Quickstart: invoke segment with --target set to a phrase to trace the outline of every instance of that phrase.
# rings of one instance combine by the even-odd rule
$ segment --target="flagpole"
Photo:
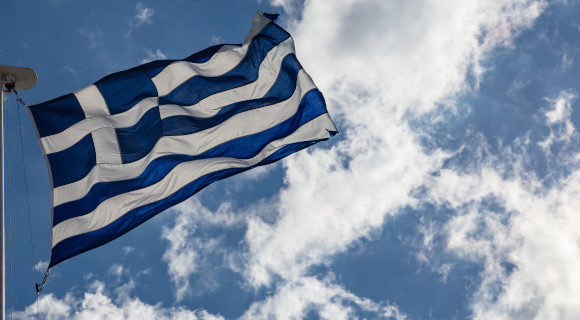
[[[3,115],[4,111],[3,107],[4,85],[4,79],[0,79],[2,80],[0,87],[0,164],[0,195],[1,193],[0,202],[1,217],[0,222],[1,254],[2,265],[0,277],[1,283],[1,293],[0,306],[1,310],[0,316],[0,320],[5,320],[5,244],[4,221],[4,151],[4,117]]]

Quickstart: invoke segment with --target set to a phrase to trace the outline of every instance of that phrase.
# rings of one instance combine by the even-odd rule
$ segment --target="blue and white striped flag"
[[[66,259],[106,243],[120,236],[162,211],[186,199],[213,182],[260,165],[268,164],[334,135],[337,131],[327,112],[323,97],[295,57],[293,40],[288,33],[273,22],[276,16],[258,12],[253,19],[251,28],[242,45],[221,45],[208,48],[185,59],[156,61],[110,75],[78,91],[29,108],[50,171],[52,194],[52,247],[50,268]]]

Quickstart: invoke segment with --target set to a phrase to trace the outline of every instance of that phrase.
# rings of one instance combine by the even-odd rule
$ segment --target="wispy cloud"
[[[125,34],[128,38],[132,33],[132,32],[140,27],[144,24],[152,24],[152,18],[155,12],[153,9],[147,7],[141,3],[138,3],[135,8],[136,12],[128,24],[129,28]]]
[[[163,258],[168,265],[168,271],[176,287],[176,295],[178,302],[193,291],[190,283],[192,275],[202,274],[206,282],[209,277],[210,283],[215,284],[217,289],[220,284],[211,271],[223,267],[229,267],[238,272],[243,272],[238,268],[243,267],[243,262],[233,260],[240,258],[236,253],[229,254],[224,243],[210,236],[196,233],[197,229],[207,231],[212,225],[231,229],[243,227],[247,219],[258,213],[250,210],[234,213],[228,203],[223,203],[217,210],[212,211],[203,206],[195,196],[171,210],[178,214],[173,225],[164,226],[162,236],[169,244]],[[252,303],[246,311],[241,315],[239,319],[300,319],[311,313],[317,314],[321,319],[355,319],[361,312],[374,319],[404,320],[406,316],[396,305],[382,302],[378,302],[353,294],[337,284],[335,278],[332,274],[323,279],[307,277],[279,283],[267,297]]]
[[[77,74],[76,73],[76,70],[72,67],[70,65],[67,65],[63,66],[63,69],[67,72],[73,75]]]
[[[223,42],[223,38],[219,36],[213,35],[212,35],[210,39],[210,44],[213,45],[219,44]]]
[[[89,49],[93,49],[97,47],[102,36],[102,31],[98,29],[96,30],[79,29],[78,32],[81,36],[86,37],[89,43],[88,46]]]
[[[159,49],[156,49],[156,51],[152,51],[151,49],[145,49],[144,51],[146,55],[141,61],[142,64],[156,60],[162,60],[167,58],[165,54]]]
[[[218,281],[213,272],[216,268],[215,264],[222,265],[226,256],[220,239],[196,235],[196,229],[200,224],[204,229],[211,225],[218,225],[222,227],[232,226],[242,219],[232,214],[228,203],[222,204],[215,213],[205,208],[196,198],[181,204],[172,210],[179,213],[173,224],[164,226],[161,237],[170,243],[163,256],[163,261],[167,263],[169,275],[174,285],[176,300],[181,301],[185,297],[191,294],[191,277],[200,272],[204,273],[203,280],[200,284],[206,292],[218,288]]]
[[[108,272],[109,274],[113,275],[118,278],[122,276],[125,270],[125,268],[120,264],[113,264],[115,265],[111,265]]]
[[[44,261],[40,260],[34,267],[34,270],[40,272],[45,272],[47,269],[49,264],[48,261]]]
[[[402,320],[406,319],[406,315],[395,305],[384,303],[377,303],[369,299],[359,297],[334,284],[332,279],[319,280],[311,277],[306,277],[294,283],[288,283],[277,289],[275,294],[263,300],[252,304],[240,319],[302,319],[306,317],[308,312],[314,312],[322,319],[358,319],[356,315],[362,312],[369,313],[372,319],[381,319]]]
[[[543,140],[538,142],[538,145],[541,146],[546,153],[551,153],[551,149],[554,144],[561,143],[568,143],[577,133],[576,129],[573,124],[571,119],[572,109],[572,101],[577,97],[569,90],[561,91],[558,97],[554,99],[546,98],[546,100],[550,103],[549,107],[542,110],[544,111],[541,116],[545,119],[550,132],[549,136]]]
[[[571,69],[574,63],[574,59],[567,53],[563,53],[561,59],[561,66],[562,70],[566,71]]]
[[[131,253],[135,250],[134,247],[130,246],[124,246],[123,249],[124,254],[127,255]]]
[[[136,4],[136,10],[137,12],[135,16],[136,23],[136,27],[139,27],[141,24],[146,23],[151,24],[152,22],[151,18],[154,14],[154,10],[150,8],[146,7],[141,3]]]

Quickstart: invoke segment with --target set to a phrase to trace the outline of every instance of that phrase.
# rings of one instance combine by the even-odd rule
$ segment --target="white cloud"
[[[221,285],[212,271],[224,267],[228,267],[243,274],[244,262],[238,251],[229,252],[224,243],[207,235],[196,235],[196,229],[205,230],[214,227],[230,229],[245,227],[247,219],[261,215],[263,210],[272,208],[263,203],[243,212],[233,213],[229,203],[224,203],[213,212],[202,205],[197,197],[193,197],[170,210],[178,214],[173,225],[163,227],[162,237],[170,242],[163,258],[168,265],[168,272],[175,286],[177,302],[192,293],[191,279],[195,274],[203,275],[204,280],[215,286],[207,289],[211,290]],[[359,297],[336,284],[332,275],[322,280],[311,277],[301,277],[292,281],[279,281],[273,291],[262,300],[254,301],[240,319],[299,319],[313,312],[323,319],[350,319],[362,313],[367,314],[374,319],[405,319],[405,315],[394,305]],[[239,245],[236,250],[240,250]]]
[[[567,71],[571,69],[574,63],[574,59],[572,57],[568,56],[570,55],[566,52],[561,55],[562,56],[561,61],[561,67],[563,71]]]
[[[55,298],[52,294],[48,294],[41,297],[38,302],[38,315],[42,316],[46,319],[56,320],[57,319],[65,319],[67,314],[68,316],[71,312],[71,306],[65,301],[71,298],[66,297],[62,300]],[[15,312],[13,315],[15,319],[37,319],[36,304],[24,308],[26,309],[21,312]]]
[[[178,218],[189,219],[193,223],[203,227],[210,226],[233,227],[238,227],[244,223],[246,217],[233,211],[231,207],[231,203],[226,201],[222,202],[215,212],[210,210],[204,206],[197,197],[193,197],[172,208],[171,211],[178,213]]]
[[[183,307],[164,307],[161,303],[153,304],[148,304],[130,294],[136,284],[132,281],[117,287],[107,288],[104,282],[96,280],[89,284],[89,288],[81,297],[70,292],[60,299],[53,294],[42,295],[38,302],[38,306],[34,303],[28,306],[22,311],[13,313],[14,319],[37,319],[37,306],[38,308],[38,318],[51,320],[114,319],[162,320],[166,319],[201,320],[219,320],[224,318],[219,315],[212,314],[202,309],[190,310]],[[375,302],[369,299],[359,297],[339,286],[333,284],[334,280],[330,278],[322,280],[306,277],[296,283],[286,284],[277,288],[273,294],[263,300],[254,302],[239,319],[299,319],[309,314],[314,313],[322,319],[332,320],[355,319],[358,314],[365,314],[365,318],[402,320],[406,319],[406,315],[399,310],[397,306],[384,302]]]
[[[82,297],[78,297],[69,292],[62,298],[58,298],[51,294],[44,295],[39,298],[38,304],[38,316],[43,319],[56,320],[111,319],[117,319],[164,320],[168,319],[199,320],[216,320],[225,318],[218,315],[213,315],[204,310],[191,310],[181,307],[171,307],[165,308],[160,303],[152,305],[145,303],[139,299],[125,295],[123,299],[112,298],[107,295],[105,284],[99,281],[92,282],[88,291]],[[34,303],[22,311],[14,313],[14,319],[37,319],[36,313],[37,309],[37,305]]]
[[[281,165],[277,163],[270,164],[256,167],[244,172],[237,175],[233,179],[229,179],[232,184],[229,186],[234,188],[232,189],[239,189],[245,187],[247,183],[252,183],[249,181],[254,181],[262,178],[266,176],[270,173]]]
[[[163,259],[168,265],[168,272],[172,281],[176,287],[175,293],[177,301],[181,301],[188,292],[190,284],[189,278],[197,270],[197,262],[199,255],[194,245],[192,236],[195,230],[195,226],[188,218],[188,216],[180,215],[176,220],[175,224],[172,228],[163,227],[162,238],[169,241],[169,248],[164,252]]]
[[[332,283],[332,279],[321,280],[305,277],[296,282],[283,284],[273,295],[263,300],[252,304],[240,319],[302,319],[310,312],[314,312],[322,319],[328,320],[355,319],[360,312],[370,313],[369,317],[373,319],[392,319],[401,320],[406,319],[405,314],[400,311],[397,306],[384,303],[377,303],[365,298],[361,298]]]
[[[444,283],[446,283],[450,272],[454,269],[454,264],[446,261],[436,254],[440,243],[438,238],[441,233],[441,225],[429,219],[428,216],[422,216],[417,227],[417,235],[412,235],[407,239],[403,239],[409,245],[418,248],[415,254],[415,258],[421,267],[421,268],[426,267],[432,272],[441,276],[440,280]]]
[[[141,60],[141,62],[142,64],[156,60],[162,60],[167,58],[165,54],[159,49],[156,49],[156,51],[152,51],[151,49],[145,49],[144,51],[146,55],[146,57]]]
[[[138,3],[135,8],[136,12],[132,19],[128,24],[129,28],[125,34],[126,37],[129,37],[132,33],[132,32],[140,27],[144,24],[152,24],[152,17],[155,11],[152,9],[147,7],[141,3]]]
[[[432,110],[435,105],[445,98],[465,88],[466,72],[471,71],[478,75],[482,72],[481,62],[487,52],[498,45],[510,44],[512,37],[531,25],[544,6],[542,1],[519,0],[515,1],[447,1],[443,4],[439,1],[391,2],[342,0],[329,5],[324,1],[309,1],[301,14],[303,20],[291,22],[291,32],[296,40],[297,53],[302,63],[325,93],[333,98],[344,90],[351,94],[364,89],[365,93],[382,98],[383,112],[388,114],[400,112]],[[353,110],[340,110],[350,114]],[[296,1],[276,1],[286,3]],[[344,87],[336,87],[342,83]]]
[[[572,138],[578,136],[570,117],[572,113],[572,101],[577,97],[569,90],[567,91],[561,91],[558,97],[554,99],[545,99],[551,104],[545,111],[542,116],[546,119],[546,122],[551,132],[547,138],[537,143],[547,153],[551,153],[551,147],[556,144],[563,143],[568,143]]]
[[[223,38],[219,36],[213,35],[212,35],[210,39],[210,44],[213,45],[219,44],[223,42]]]
[[[528,181],[515,178],[505,179],[493,169],[487,168],[479,173],[462,175],[447,171],[438,183],[442,190],[438,190],[438,197],[449,199],[449,205],[456,209],[465,208],[447,224],[445,232],[448,236],[448,249],[463,258],[480,262],[485,268],[482,282],[474,298],[473,307],[475,319],[574,319],[580,312],[576,299],[580,294],[580,277],[576,271],[580,266],[580,252],[577,244],[580,240],[579,218],[574,214],[579,205],[578,196],[580,192],[580,171],[575,172],[557,187],[544,190],[532,190],[537,181]],[[484,197],[493,197],[506,208],[499,212],[485,209]],[[459,201],[460,197],[448,198],[446,191],[467,196]]]
[[[127,255],[135,251],[134,247],[130,246],[124,246],[123,249],[124,254]]]
[[[191,294],[190,280],[191,276],[200,272],[204,273],[203,285],[206,292],[218,287],[217,280],[210,270],[217,267],[209,262],[215,263],[213,256],[223,260],[225,256],[219,239],[195,236],[195,232],[198,225],[205,226],[215,224],[226,227],[240,220],[229,211],[229,203],[223,203],[215,214],[203,206],[197,198],[193,198],[171,209],[178,214],[173,225],[163,227],[162,238],[168,241],[169,245],[163,256],[163,260],[168,264],[168,273],[175,287],[176,300],[180,301],[185,297]]]
[[[150,8],[146,7],[141,3],[136,4],[136,10],[137,12],[134,18],[135,18],[136,22],[136,27],[138,27],[143,24],[145,23],[150,24],[152,23],[152,19],[151,19],[154,13],[154,10]]]
[[[570,119],[571,114],[570,103],[574,96],[568,91],[562,91],[556,99],[546,99],[550,104],[549,108],[541,110],[537,119],[545,118],[551,139],[562,144],[557,152],[544,149],[544,159],[547,163],[558,162],[557,166],[548,166],[548,172],[543,178],[527,170],[527,161],[531,156],[536,144],[528,138],[516,140],[514,145],[506,147],[501,154],[479,159],[475,165],[469,169],[454,167],[442,170],[431,189],[432,200],[457,212],[438,232],[446,237],[446,249],[460,258],[478,262],[483,266],[482,280],[472,299],[473,315],[475,319],[576,319],[580,313],[576,298],[580,296],[580,275],[577,271],[580,267],[580,217],[576,214],[580,204],[580,166],[578,137]],[[573,126],[570,129],[555,130],[553,126]]]
[[[111,265],[108,272],[110,272],[108,273],[115,276],[118,278],[122,276],[125,270],[123,266],[119,264],[113,264],[115,265]]]
[[[34,266],[34,270],[40,272],[45,272],[47,270],[49,263],[50,262],[46,261],[41,260]]]
[[[249,247],[245,276],[253,286],[270,285],[275,276],[294,283],[304,276],[312,265],[329,263],[333,254],[347,250],[358,239],[368,237],[382,226],[387,216],[396,214],[400,209],[418,204],[411,193],[424,184],[432,172],[438,169],[449,155],[440,150],[428,151],[421,143],[430,137],[411,127],[410,122],[436,110],[441,103],[453,111],[453,97],[469,90],[468,73],[480,77],[483,71],[481,64],[486,55],[497,46],[510,45],[512,37],[531,25],[544,6],[543,1],[393,1],[344,1],[307,1],[299,19],[289,21],[290,31],[296,40],[297,56],[326,96],[331,114],[338,120],[341,136],[331,144],[331,148],[299,153],[284,161],[287,186],[281,191],[277,210],[280,218],[271,224],[254,217],[249,219],[246,237]],[[433,121],[442,121],[439,113],[433,113]],[[295,2],[277,1],[292,6]]]
[[[548,124],[551,125],[558,123],[567,122],[571,120],[569,118],[572,112],[571,103],[574,98],[575,100],[575,95],[569,91],[561,91],[559,95],[556,99],[552,99],[546,98],[547,101],[551,102],[551,106],[546,110],[545,115]]]

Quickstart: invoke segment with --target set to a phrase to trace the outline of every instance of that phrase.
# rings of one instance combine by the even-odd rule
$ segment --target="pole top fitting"
[[[32,69],[28,68],[9,66],[0,65],[0,89],[4,89],[5,86],[7,93],[15,89],[21,89],[26,90],[31,88],[35,86],[37,81],[37,75]]]

